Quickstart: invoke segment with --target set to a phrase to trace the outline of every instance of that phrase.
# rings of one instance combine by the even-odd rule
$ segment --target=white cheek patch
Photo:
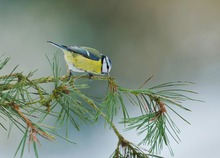
[[[107,73],[108,72],[107,67],[107,65],[106,58],[103,59],[102,72]]]
[[[111,63],[109,58],[107,56],[106,59],[108,68],[107,66],[108,70],[109,73],[111,69]]]

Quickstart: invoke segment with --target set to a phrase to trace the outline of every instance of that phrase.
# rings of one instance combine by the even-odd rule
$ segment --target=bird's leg
[[[88,78],[91,79],[93,75],[92,73],[88,73]]]
[[[70,69],[69,70],[68,65],[66,65],[67,69],[68,82],[71,78],[72,74],[72,73]]]
[[[68,79],[70,80],[72,75],[73,75],[71,70],[69,70],[68,75]]]

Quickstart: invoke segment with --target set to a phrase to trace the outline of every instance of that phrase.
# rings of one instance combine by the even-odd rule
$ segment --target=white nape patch
[[[72,64],[71,63],[67,63],[69,69],[75,72],[85,72],[85,71],[77,68]]]

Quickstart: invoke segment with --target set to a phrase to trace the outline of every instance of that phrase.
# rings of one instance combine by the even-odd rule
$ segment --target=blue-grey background
[[[187,124],[175,116],[176,121],[181,130],[180,137],[182,141],[179,145],[172,141],[171,142],[176,158],[213,157],[219,157],[220,127],[220,102],[219,98],[220,84],[220,1],[216,0],[159,0],[155,1],[147,0],[113,0],[109,1],[99,0],[46,0],[30,1],[0,0],[0,54],[6,54],[3,56],[12,58],[7,66],[0,74],[8,74],[15,66],[19,64],[17,71],[26,73],[38,69],[34,77],[41,77],[51,75],[51,70],[45,55],[52,57],[54,52],[58,52],[58,50],[47,44],[48,39],[65,45],[82,45],[94,47],[110,57],[113,63],[111,75],[115,77],[119,85],[130,88],[138,88],[143,81],[148,77],[155,75],[149,85],[155,85],[164,82],[180,80],[185,80],[198,83],[189,88],[200,93],[192,96],[205,101],[205,103],[195,102],[186,102],[192,112],[179,111],[192,125]],[[108,158],[116,147],[117,139],[113,132],[108,127],[104,128],[104,123],[101,121],[94,125],[82,125],[80,133],[70,128],[70,136],[78,145],[72,145],[60,139],[53,142],[49,142],[42,139],[39,148],[39,154],[41,158],[66,158],[73,157],[86,158],[90,157],[101,158]],[[7,131],[1,130],[0,157],[9,158],[13,156],[21,138],[21,133],[14,127],[9,138],[7,138]],[[125,137],[137,143],[139,139],[134,132],[124,132]],[[165,157],[171,157],[166,146],[161,154]],[[65,63],[60,53],[60,61],[65,75]],[[33,157],[33,148],[31,152],[25,151],[25,157]],[[3,122],[6,126],[8,122]]]

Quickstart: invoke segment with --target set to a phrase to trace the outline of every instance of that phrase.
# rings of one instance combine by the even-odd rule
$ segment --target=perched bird
[[[102,54],[97,50],[93,48],[87,47],[70,46],[60,45],[55,43],[51,41],[46,41],[56,47],[60,48],[63,51],[65,60],[67,64],[69,70],[70,70],[74,72],[85,72],[89,73],[90,77],[92,74],[105,75],[103,74],[109,75],[109,73],[111,69],[112,66],[111,61],[108,57]]]

